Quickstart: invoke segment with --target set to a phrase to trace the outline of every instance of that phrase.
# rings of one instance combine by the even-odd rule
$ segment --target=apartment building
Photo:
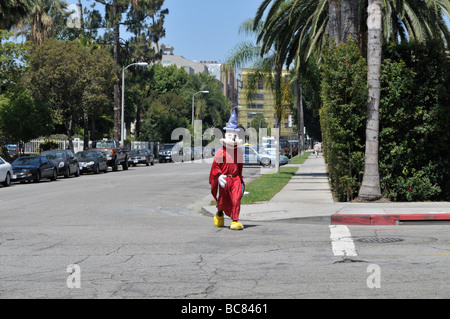
[[[263,81],[259,81],[257,89],[251,100],[247,100],[247,94],[248,90],[247,79],[249,73],[254,71],[251,69],[245,68],[241,70],[241,78],[242,86],[239,95],[239,104],[241,107],[238,111],[238,123],[242,125],[243,127],[248,128],[253,118],[261,115],[272,129],[276,126],[275,99],[274,94],[271,89],[271,88],[264,84]],[[291,135],[295,137],[295,134],[289,126],[289,119],[287,115],[286,118],[281,118],[280,133],[280,137],[289,140]],[[282,76],[287,76],[289,71],[283,70]]]

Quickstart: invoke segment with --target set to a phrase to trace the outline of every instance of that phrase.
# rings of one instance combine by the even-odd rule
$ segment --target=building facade
[[[241,75],[242,87],[239,93],[239,104],[241,107],[238,112],[238,118],[239,124],[248,129],[253,118],[261,116],[268,123],[268,127],[272,128],[276,128],[275,96],[271,88],[266,85],[263,81],[259,81],[258,86],[251,100],[247,99],[248,91],[247,78],[249,73],[253,72],[253,69],[243,68],[245,69],[241,69]],[[286,117],[281,119],[280,130],[280,137],[289,140],[291,136],[295,139],[296,133],[292,131],[289,121],[289,114],[286,114]],[[289,71],[283,70],[282,76],[287,76]]]

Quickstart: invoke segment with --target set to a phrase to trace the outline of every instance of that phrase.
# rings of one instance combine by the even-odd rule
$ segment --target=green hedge
[[[448,89],[450,83],[449,62],[444,53],[444,49],[434,42],[422,43],[389,44],[383,48],[383,57],[381,82],[380,121],[380,139],[379,160],[381,185],[383,196],[394,201],[450,200],[450,102]],[[330,181],[336,198],[341,201],[348,201],[357,196],[363,174],[367,92],[366,87],[367,70],[365,59],[361,57],[356,44],[350,43],[325,49],[322,56],[321,75],[321,91],[322,105],[320,111],[320,117],[325,159],[328,165]]]
[[[367,92],[367,68],[365,59],[361,57],[358,47],[353,43],[337,46],[327,46],[323,52],[321,70],[321,90],[322,106],[320,110],[320,118],[325,159],[327,163],[330,181],[335,197],[340,201],[350,200],[357,196],[364,168],[364,156]]]

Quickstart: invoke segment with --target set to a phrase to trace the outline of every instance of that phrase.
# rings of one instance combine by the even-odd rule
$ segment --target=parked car
[[[166,144],[160,149],[159,154],[159,161],[160,163],[167,162],[181,162],[185,160],[190,160],[191,158],[191,149],[188,147],[183,147],[181,143],[168,143],[170,144]]]
[[[288,142],[291,149],[292,147],[292,156],[294,156],[298,155],[299,148],[298,150],[299,145],[299,141],[297,140],[289,140]]]
[[[107,174],[108,170],[108,161],[106,156],[103,152],[94,150],[86,150],[75,153],[75,157],[77,158],[79,167],[80,173],[81,174],[89,172],[93,172],[95,175],[101,171]]]
[[[14,156],[18,155],[19,151],[18,145],[14,144],[8,144],[4,146],[7,148],[8,153],[10,156]]]
[[[117,171],[120,164],[123,170],[128,170],[128,164],[129,146],[121,146],[119,140],[99,140],[97,141],[93,141],[91,150],[95,150],[102,151],[106,156],[108,160],[108,166],[112,167],[112,171]]]
[[[5,186],[10,186],[12,177],[13,176],[13,172],[11,164],[7,162],[2,158],[0,156],[0,183]]]
[[[171,162],[172,160],[172,155],[173,149],[175,146],[175,144],[171,144],[171,143],[169,144],[165,144],[159,151],[159,162],[162,163],[167,162]]]
[[[128,161],[130,166],[131,165],[135,166],[138,164],[146,164],[146,166],[152,165],[153,167],[154,163],[154,158],[153,154],[150,150],[146,149],[134,149],[130,151]]]
[[[265,167],[274,166],[276,162],[275,154],[267,152],[261,151],[261,153],[258,152],[257,149],[263,149],[251,146],[239,146],[244,155],[244,165],[260,165]],[[289,160],[287,156],[281,155],[279,161],[280,165],[288,164]]]
[[[75,156],[71,150],[65,150],[59,149],[61,150],[50,150],[44,152],[40,155],[54,161],[58,164],[58,175],[63,175],[66,177],[70,177],[70,175],[79,176],[80,174],[78,160]]]
[[[39,182],[42,178],[47,178],[53,181],[57,180],[57,172],[58,164],[55,162],[43,156],[26,156],[24,157],[19,157],[13,162],[11,164],[13,172],[12,179],[14,181],[18,181],[22,182],[29,181]]]

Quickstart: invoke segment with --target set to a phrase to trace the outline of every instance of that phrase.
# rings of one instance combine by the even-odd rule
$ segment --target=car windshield
[[[79,152],[75,155],[78,159],[83,158],[95,158],[97,157],[97,153],[95,152]]]
[[[115,145],[114,141],[97,141],[96,143],[96,147],[99,148],[114,148],[115,146]]]
[[[66,155],[64,151],[52,151],[50,152],[46,152],[42,153],[42,156],[44,156],[48,158],[49,159],[55,160],[58,159],[65,159],[65,155]]]
[[[168,150],[172,149],[175,145],[173,144],[167,144],[163,146],[162,150]]]
[[[142,149],[133,149],[131,152],[131,154],[136,155],[141,155],[139,154],[145,155],[146,153],[146,151]]]
[[[40,164],[40,159],[37,157],[22,157],[17,159],[12,163],[15,165],[26,165],[39,166]]]

